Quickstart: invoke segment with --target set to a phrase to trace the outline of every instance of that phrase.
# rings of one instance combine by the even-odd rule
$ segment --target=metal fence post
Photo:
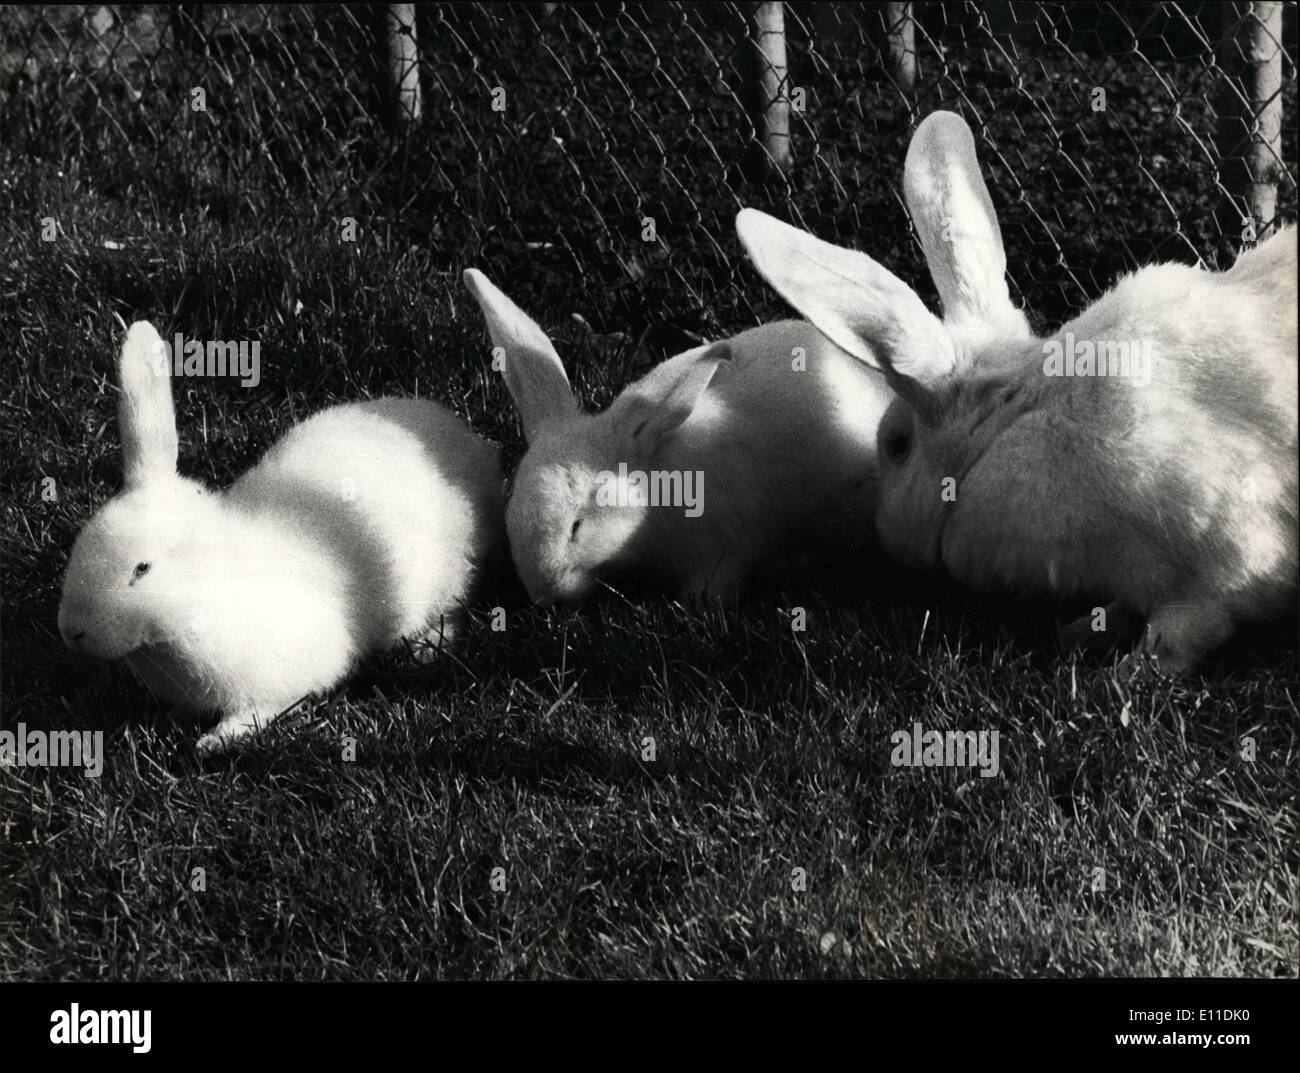
[[[744,51],[746,58],[744,75],[753,127],[753,141],[746,156],[745,173],[750,179],[759,180],[787,171],[791,158],[789,127],[790,106],[783,2],[763,0],[752,6],[748,16],[748,39]]]

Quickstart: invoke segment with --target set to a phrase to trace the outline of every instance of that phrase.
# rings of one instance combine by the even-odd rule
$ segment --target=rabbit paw
[[[412,660],[417,663],[426,664],[436,662],[443,650],[452,644],[458,631],[458,624],[452,616],[445,616],[422,633],[407,639],[404,646]]]
[[[1121,663],[1121,672],[1132,672],[1139,662],[1151,661],[1162,674],[1181,675],[1193,670],[1204,655],[1227,640],[1235,630],[1231,617],[1220,605],[1197,603],[1171,603],[1154,607],[1148,620],[1146,629],[1135,651]]]
[[[265,725],[266,720],[259,720],[255,712],[251,711],[230,714],[224,717],[215,728],[201,736],[197,743],[197,750],[204,755],[214,755],[227,749],[243,737]]]

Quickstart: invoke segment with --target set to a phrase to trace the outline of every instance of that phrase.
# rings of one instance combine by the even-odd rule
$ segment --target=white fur
[[[965,123],[951,113],[934,113],[919,126],[907,155],[904,190],[944,306],[945,320],[934,318],[895,276],[863,254],[834,247],[752,210],[743,210],[737,228],[758,269],[787,300],[854,356],[884,371],[899,397],[880,424],[882,488],[877,524],[884,545],[905,562],[945,568],[971,586],[1049,595],[1088,594],[1148,619],[1141,650],[1175,670],[1191,667],[1244,621],[1267,618],[1294,606],[1297,574],[1297,253],[1294,227],[1275,235],[1220,274],[1168,263],[1135,272],[1050,338],[1034,339],[1007,295],[1001,238]],[[1130,340],[1151,345],[1153,361],[1148,385],[1132,377],[1049,377],[1043,373],[1047,346],[1072,339],[1094,345]]]
[[[705,593],[730,598],[738,593],[750,569],[791,533],[833,517],[839,529],[857,523],[868,533],[874,504],[875,428],[891,397],[883,377],[850,358],[806,322],[782,320],[669,359],[623,391],[606,411],[591,416],[580,411],[556,353],[542,330],[479,272],[468,270],[464,280],[484,312],[494,344],[505,350],[505,379],[523,419],[529,448],[519,467],[506,513],[513,560],[533,600],[539,603],[576,602],[590,595],[601,582],[627,573],[673,594]],[[598,506],[593,497],[599,472],[617,472],[621,462],[631,470],[703,473],[704,510],[698,518],[670,506]]]
[[[207,749],[268,722],[300,699],[336,686],[364,656],[426,634],[436,641],[471,590],[478,566],[500,535],[502,507],[497,449],[474,435],[459,419],[432,401],[387,398],[332,407],[291,428],[256,465],[222,493],[176,474],[176,439],[167,366],[145,363],[161,342],[151,325],[138,321],[128,332],[119,365],[123,393],[119,410],[128,487],[87,522],[72,551],[59,612],[59,631],[73,650],[101,658],[124,658],[153,691],[190,711],[221,711],[223,721],[199,743]],[[149,570],[136,578],[136,564],[148,562]]]

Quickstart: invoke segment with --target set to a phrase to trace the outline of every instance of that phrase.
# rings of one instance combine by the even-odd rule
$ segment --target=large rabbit
[[[531,598],[537,603],[578,602],[614,577],[634,576],[674,595],[704,594],[735,598],[751,568],[783,540],[820,517],[861,520],[864,533],[870,534],[876,426],[891,397],[883,378],[846,355],[805,322],[782,321],[668,359],[623,391],[607,410],[595,415],[581,413],[559,358],[546,333],[479,272],[471,269],[463,277],[485,316],[493,342],[504,353],[504,375],[530,445],[517,471],[507,510],[507,529],[514,561]],[[670,480],[681,494],[654,502],[646,487],[668,488]]]
[[[132,324],[121,349],[119,418],[126,490],[99,510],[77,537],[65,579],[57,623],[65,642],[76,652],[107,659],[123,658],[151,689],[184,710],[222,713],[220,724],[199,740],[200,749],[213,749],[269,721],[295,702],[340,683],[362,657],[408,639],[441,639],[470,592],[478,566],[502,535],[502,496],[497,449],[474,435],[458,418],[429,400],[382,399],[332,407],[293,427],[234,485],[219,493],[176,473],[178,447],[166,348],[151,324]]]
[[[1297,575],[1297,245],[1295,228],[1284,229],[1219,273],[1173,263],[1149,267],[1132,274],[1050,338],[1034,338],[1008,296],[1001,236],[966,123],[951,113],[935,112],[917,128],[905,162],[904,192],[943,305],[943,321],[929,313],[914,292],[870,257],[825,243],[751,209],[739,213],[738,234],[762,276],[833,341],[886,375],[899,397],[880,424],[881,498],[876,524],[884,547],[909,564],[943,567],[969,586],[1044,595],[1079,594],[1106,599],[1148,623],[1138,651],[1171,670],[1187,669],[1231,635],[1237,623],[1268,618],[1295,606]]]

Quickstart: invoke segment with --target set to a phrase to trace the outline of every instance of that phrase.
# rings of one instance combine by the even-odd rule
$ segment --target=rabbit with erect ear
[[[1245,621],[1267,619],[1295,607],[1297,572],[1297,244],[1294,226],[1274,235],[1224,273],[1167,263],[1136,271],[1049,338],[1033,338],[1008,296],[1001,236],[966,123],[952,113],[936,112],[918,126],[905,160],[905,194],[944,308],[940,321],[903,282],[864,254],[838,248],[753,210],[741,211],[737,229],[758,270],[780,294],[838,345],[885,374],[899,397],[880,425],[881,488],[876,527],[887,550],[910,564],[944,568],[971,587],[1045,595],[1099,595],[1148,623],[1139,650],[1170,670],[1188,669]]]
[[[503,535],[501,480],[496,448],[474,435],[457,417],[431,401],[387,398],[330,407],[288,430],[255,466],[222,493],[176,473],[178,449],[167,348],[151,325],[139,321],[128,329],[119,360],[119,414],[125,489],[90,518],[76,540],[64,581],[57,625],[67,645],[78,653],[105,659],[124,659],[154,692],[192,713],[221,712],[221,723],[198,742],[202,750],[214,749],[270,721],[298,700],[336,686],[364,656],[408,640],[441,639],[453,626],[484,562]]]
[[[504,353],[504,376],[528,441],[507,508],[507,529],[514,562],[531,598],[538,603],[579,602],[612,578],[634,577],[675,595],[737,596],[750,570],[779,544],[826,514],[859,520],[870,533],[876,426],[891,397],[883,377],[842,352],[808,323],[784,320],[670,358],[624,390],[603,413],[582,413],[556,351],[544,331],[479,272],[470,269],[463,280],[483,311],[494,346]]]

